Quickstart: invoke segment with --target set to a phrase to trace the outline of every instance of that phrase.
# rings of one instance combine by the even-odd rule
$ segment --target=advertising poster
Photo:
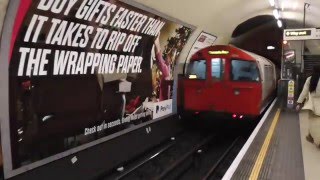
[[[292,79],[293,77],[293,69],[296,61],[296,57],[295,50],[290,49],[288,50],[284,50],[283,53],[282,71],[282,78],[285,79]]]
[[[187,59],[189,60],[193,54],[201,49],[208,47],[212,45],[213,45],[217,38],[216,36],[210,34],[205,32],[201,32],[200,34],[194,43],[188,55],[188,57]]]
[[[21,0],[15,21],[12,35],[11,51],[9,63],[9,122],[13,170],[47,158],[63,152],[146,122],[169,115],[172,111],[173,73],[176,61],[192,32],[190,28],[116,0]]]
[[[294,106],[294,96],[295,86],[295,82],[293,80],[289,80],[291,81],[288,81],[288,90],[287,94],[288,92],[287,101],[287,108],[293,108]]]
[[[295,50],[284,50],[284,54],[283,57],[284,55],[283,59],[284,57],[284,62],[287,63],[295,63],[296,57],[295,59],[296,54],[295,56]]]

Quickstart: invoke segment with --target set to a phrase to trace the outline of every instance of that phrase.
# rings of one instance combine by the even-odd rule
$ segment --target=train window
[[[212,71],[211,73],[212,79],[218,80],[222,79],[222,76],[224,72],[224,64],[223,66],[224,61],[220,58],[213,58],[211,61],[211,71]]]
[[[232,60],[231,66],[232,64],[232,70],[231,79],[234,81],[245,81],[258,82],[260,81],[258,69],[256,63],[251,61],[237,60]]]
[[[268,81],[272,81],[273,79],[273,70],[271,65],[265,65],[264,68],[265,80]]]
[[[193,60],[195,61],[191,61],[188,66],[187,71],[187,77],[189,77],[189,79],[206,79],[206,60]]]

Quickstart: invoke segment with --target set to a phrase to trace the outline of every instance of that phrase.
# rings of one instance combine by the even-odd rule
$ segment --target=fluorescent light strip
[[[270,50],[274,50],[276,48],[273,46],[267,46],[267,49]]]
[[[274,17],[277,19],[281,18],[280,17],[279,11],[276,9],[274,9],[273,12]]]
[[[269,0],[270,5],[273,7],[275,6],[275,0]]]
[[[296,10],[298,6],[298,1],[294,2],[292,5],[294,10]]]
[[[278,27],[281,28],[282,26],[282,21],[281,20],[277,20]]]

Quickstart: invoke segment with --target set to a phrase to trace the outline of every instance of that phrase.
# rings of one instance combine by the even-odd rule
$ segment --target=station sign
[[[283,39],[286,40],[309,40],[320,39],[320,29],[312,28],[304,28],[302,29],[285,29],[283,33]]]

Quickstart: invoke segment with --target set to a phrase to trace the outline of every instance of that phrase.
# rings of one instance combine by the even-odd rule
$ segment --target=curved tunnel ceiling
[[[197,27],[199,31],[203,30],[217,36],[218,38],[216,42],[218,44],[226,44],[230,42],[231,38],[242,33],[246,32],[248,27],[254,28],[267,23],[273,19],[272,12],[274,8],[280,9],[281,18],[285,21],[291,21],[286,28],[302,28],[304,3],[309,3],[310,5],[306,10],[306,27],[320,27],[320,23],[319,19],[320,15],[320,0],[275,0],[275,7],[270,6],[269,0],[227,0],[223,1],[217,0],[203,0],[199,1],[189,0],[133,0],[151,8],[195,26]],[[320,54],[320,43],[317,41],[306,42],[309,50],[310,48],[310,53],[315,53]],[[0,9],[6,7],[7,0],[0,0]],[[243,26],[237,26],[245,22],[247,24]],[[131,0],[121,0],[124,1],[133,1]],[[0,19],[3,18],[0,14]]]
[[[217,36],[216,44],[232,44],[236,46],[263,56],[270,59],[279,67],[281,63],[281,49],[282,44],[283,28],[303,28],[303,22],[305,2],[311,5],[306,10],[305,27],[320,27],[320,0],[275,0],[275,7],[271,7],[269,0],[227,0],[223,1],[217,0],[204,0],[200,1],[182,0],[134,0],[161,12],[198,27],[198,34],[202,30]],[[320,54],[320,40],[313,40],[311,41],[306,41],[305,46],[307,50],[304,54]],[[283,22],[282,29],[278,28],[276,20],[273,15],[273,11],[276,7],[280,12],[280,18]],[[275,50],[266,50],[269,45],[275,46]]]
[[[269,0],[228,0],[224,1],[216,0],[204,0],[200,1],[188,0],[134,0],[136,1],[161,12],[190,24],[194,25],[203,30],[218,36],[218,40],[217,43],[228,43],[231,38],[233,31],[240,24],[254,17],[262,15],[271,15],[274,8],[270,6]],[[275,0],[276,6],[281,12],[281,18],[287,20],[295,20],[296,24],[292,24],[287,28],[301,28],[303,23],[303,11],[305,2],[310,4],[306,12],[306,21],[307,27],[320,27],[320,21],[318,20],[320,16],[320,0]]]
[[[272,13],[271,7],[268,4],[270,3],[266,0],[249,0],[245,1],[239,0],[229,0],[225,1],[215,0],[204,0],[200,1],[182,0],[163,0],[159,1],[155,0],[134,0],[168,15],[176,18],[193,25],[203,30],[218,36],[218,43],[228,43],[230,39],[232,33],[238,24],[245,21],[250,18],[260,14],[260,13],[266,9],[270,9],[270,13]]]
[[[252,30],[253,29],[258,28],[258,27],[263,25],[272,21],[274,21],[274,17],[269,15],[261,15],[252,18],[238,25],[233,32],[231,37],[234,38],[235,38]]]

